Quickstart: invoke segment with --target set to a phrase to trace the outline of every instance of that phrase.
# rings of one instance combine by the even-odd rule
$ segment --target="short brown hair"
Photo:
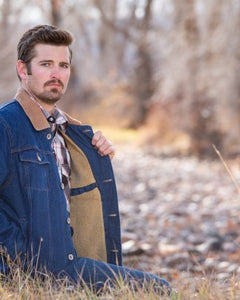
[[[41,44],[60,45],[58,46],[64,45],[69,47],[70,55],[70,62],[72,57],[72,52],[69,46],[70,46],[73,40],[72,36],[69,32],[60,29],[54,26],[48,25],[39,25],[30,29],[24,33],[19,42],[17,48],[18,60],[21,60],[27,64],[29,64],[33,57],[35,56],[34,47],[37,44]]]

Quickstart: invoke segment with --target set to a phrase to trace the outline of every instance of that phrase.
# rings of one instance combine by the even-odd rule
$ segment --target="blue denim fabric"
[[[167,293],[171,293],[171,288],[168,282],[162,278],[153,274],[132,269],[126,267],[109,264],[102,262],[86,258],[79,258],[75,267],[75,270],[70,270],[70,272],[66,269],[65,271],[72,275],[68,276],[71,278],[73,282],[79,282],[83,281],[83,283],[88,285],[90,289],[97,291],[102,289],[103,287],[108,286],[127,284],[136,290],[143,287],[147,289],[154,290],[159,293],[163,293],[163,287]]]
[[[93,135],[91,127],[69,124],[66,133],[81,149],[87,157],[90,163],[92,171],[96,180],[96,186],[100,192],[102,201],[107,257],[108,264],[77,256],[72,239],[70,226],[67,221],[68,215],[64,193],[61,187],[56,162],[51,146],[52,137],[50,128],[36,130],[20,105],[15,99],[1,107],[0,114],[0,247],[6,250],[13,260],[19,255],[23,264],[27,269],[29,262],[34,267],[46,270],[56,275],[66,273],[75,283],[81,273],[84,280],[89,283],[105,282],[109,276],[113,278],[113,273],[120,274],[125,278],[126,272],[130,272],[132,277],[143,281],[146,274],[139,271],[129,270],[122,267],[120,227],[118,204],[115,182],[110,160],[106,157],[101,157],[90,143]],[[72,194],[83,192],[87,189],[94,188],[89,186],[78,190],[72,190]],[[147,275],[147,279],[154,277],[159,283],[166,284],[163,280],[153,275]],[[0,262],[0,270],[6,267]],[[110,217],[115,214],[115,218]],[[111,178],[112,180],[105,180]]]

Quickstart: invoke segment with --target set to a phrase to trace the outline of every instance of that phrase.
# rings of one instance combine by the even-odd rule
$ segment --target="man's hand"
[[[103,135],[101,131],[96,131],[94,134],[92,141],[92,145],[97,149],[99,154],[102,156],[110,155],[109,156],[111,160],[114,157],[115,151],[113,146],[111,142],[112,141],[107,140],[105,136]]]

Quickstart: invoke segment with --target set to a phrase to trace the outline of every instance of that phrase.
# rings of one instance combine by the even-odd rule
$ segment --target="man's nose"
[[[55,66],[53,68],[52,66],[51,73],[51,77],[54,78],[59,78],[60,76],[60,71],[59,67]]]

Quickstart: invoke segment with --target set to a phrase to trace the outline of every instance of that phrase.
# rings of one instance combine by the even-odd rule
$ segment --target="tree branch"
[[[134,41],[135,39],[133,35],[129,33],[128,28],[117,26],[119,25],[115,24],[113,20],[109,19],[106,15],[102,6],[101,5],[101,1],[97,0],[94,0],[94,3],[97,8],[99,11],[101,15],[103,22],[113,30],[123,35],[123,36],[131,41]]]

